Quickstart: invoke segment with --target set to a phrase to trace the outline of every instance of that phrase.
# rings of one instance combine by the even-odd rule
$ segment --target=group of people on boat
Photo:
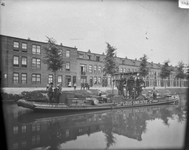
[[[125,98],[132,99],[136,99],[140,97],[145,97],[143,96],[142,95],[143,87],[145,87],[145,82],[143,78],[140,74],[139,72],[137,73],[129,73],[125,75],[127,76],[125,76],[121,74],[117,74],[120,78],[116,80],[115,79],[117,90],[118,88],[118,94],[124,97]],[[153,99],[156,99],[158,97],[159,93],[155,88],[154,86],[153,88],[150,92],[149,90],[148,96],[153,97]]]
[[[59,98],[61,94],[61,92],[62,90],[60,85],[58,84],[54,89],[53,87],[53,83],[52,82],[48,85],[47,86],[46,90],[48,91],[47,94],[48,99],[49,103],[55,103],[53,102],[58,103],[59,103]]]
[[[126,77],[122,77],[118,80],[114,80],[116,81],[116,85],[118,90],[118,94],[126,98],[133,99],[134,99],[140,96],[142,92],[142,88],[145,87],[145,82],[142,76],[138,73],[136,75],[130,74]]]

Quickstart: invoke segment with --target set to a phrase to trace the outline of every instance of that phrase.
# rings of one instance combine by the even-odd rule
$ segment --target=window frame
[[[40,45],[32,44],[32,54],[36,55],[40,55],[41,53],[41,46]]]
[[[15,67],[19,67],[19,56],[15,55],[13,57],[13,66]],[[16,59],[14,58],[18,58],[18,60],[14,60]],[[16,61],[17,63],[14,62]]]
[[[20,43],[17,41],[13,41],[13,49],[16,51],[20,50],[19,49]],[[17,43],[17,44],[16,45],[16,43]]]
[[[70,58],[70,50],[66,50],[66,58]]]
[[[17,72],[13,72],[13,84],[19,84],[19,73]],[[16,75],[18,76],[15,76]],[[15,83],[15,81],[16,81],[16,82]]]
[[[41,59],[39,58],[32,58],[32,68],[39,69],[41,69]]]
[[[32,84],[41,84],[41,74],[36,73],[32,73]],[[33,80],[34,79],[36,80]],[[38,79],[39,79],[39,80],[38,81]]]
[[[23,84],[27,84],[27,73],[22,73],[21,76],[21,83]],[[24,75],[26,76],[23,76]],[[23,79],[24,79],[24,80],[23,81]],[[23,82],[24,81],[26,82]]]
[[[89,73],[92,73],[92,66],[93,65],[89,64],[89,68],[88,69]]]
[[[27,45],[28,47],[27,43],[24,43],[24,41],[21,46],[23,52],[27,52]],[[24,47],[24,45],[25,45],[25,46]]]
[[[66,71],[70,71],[70,62],[66,62],[66,68],[65,66]]]
[[[48,83],[52,83],[51,82],[53,83],[53,74],[49,74],[48,77]]]
[[[27,67],[27,58],[26,56],[22,56],[21,59],[21,66],[23,67]],[[23,62],[24,57],[26,60],[24,61]],[[24,62],[26,63],[23,63]]]
[[[57,79],[57,83],[61,84],[62,82],[62,75],[58,75]]]

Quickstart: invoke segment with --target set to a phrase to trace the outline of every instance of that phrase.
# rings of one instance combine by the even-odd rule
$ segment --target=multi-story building
[[[45,53],[44,49],[47,47],[47,43],[14,37],[0,35],[1,39],[1,75],[2,87],[45,87],[48,83],[53,82],[55,78],[53,73],[47,69],[47,65],[43,63]],[[71,47],[61,45],[56,45],[63,51],[64,67],[57,72],[56,77],[57,83],[61,84],[62,87],[67,87],[71,81],[72,86],[75,82],[79,87],[83,83],[88,83],[92,87],[104,87],[112,85],[112,79],[108,76],[104,76],[103,72],[104,60],[105,56],[103,52],[103,54],[92,53],[89,49],[88,52],[78,51],[76,47]],[[157,64],[152,62],[147,64],[150,69],[149,75],[146,78],[146,86],[164,86],[161,77],[160,79],[161,64]],[[132,60],[132,59],[116,57],[116,62],[119,67],[119,72],[130,72],[137,71],[140,65],[140,61],[136,59]],[[175,72],[174,70],[168,79],[168,86],[187,86],[187,82],[183,80],[179,80],[175,79]]]

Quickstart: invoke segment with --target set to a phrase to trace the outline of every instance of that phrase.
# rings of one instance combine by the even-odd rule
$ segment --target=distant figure
[[[68,87],[71,87],[71,80],[68,85]]]
[[[100,96],[100,98],[102,94],[100,90],[98,92],[98,96]]]
[[[73,86],[74,86],[74,90],[76,90],[77,85],[76,82],[75,82]]]
[[[48,94],[49,103],[52,103],[53,95],[53,83],[51,82],[48,88],[48,93],[47,96]]]

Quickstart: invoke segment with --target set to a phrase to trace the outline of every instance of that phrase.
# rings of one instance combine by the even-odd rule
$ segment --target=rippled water
[[[15,104],[3,104],[7,137],[8,148],[12,150],[32,149],[131,149],[164,148],[182,148],[184,141],[186,122],[187,109],[185,103],[186,98],[184,95],[180,95],[182,101],[177,105],[169,105],[149,107],[144,107],[129,109],[123,109],[100,111],[84,113],[71,113],[67,114],[63,113],[56,113],[52,114],[44,113],[36,113],[24,108],[19,107]]]

